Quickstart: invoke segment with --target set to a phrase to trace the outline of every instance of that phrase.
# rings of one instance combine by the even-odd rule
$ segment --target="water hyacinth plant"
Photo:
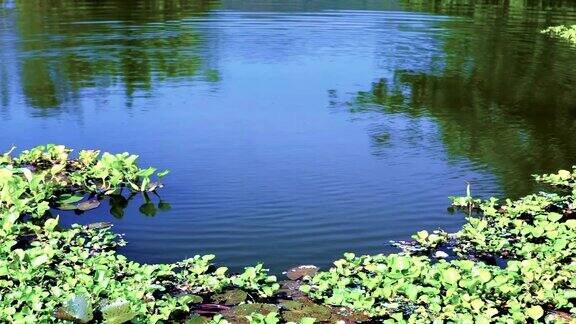
[[[459,320],[482,323],[494,322],[511,323],[531,321],[571,320],[576,311],[576,216],[574,212],[576,193],[576,169],[570,171],[562,170],[555,174],[536,176],[537,180],[555,187],[558,193],[540,193],[502,202],[494,198],[482,201],[467,197],[454,199],[454,205],[468,213],[470,207],[463,202],[477,205],[478,214],[468,216],[462,230],[454,234],[449,247],[458,259],[433,261],[427,256],[416,255],[431,248],[438,248],[449,239],[442,233],[433,237],[426,231],[418,232],[413,238],[423,249],[406,249],[403,255],[356,256],[348,253],[344,259],[336,261],[333,268],[308,279],[301,289],[316,299],[332,305],[340,305],[364,311],[387,322],[404,322]],[[418,252],[410,256],[410,251]]]
[[[413,237],[412,247],[398,254],[363,256],[347,253],[325,272],[309,265],[289,272],[291,281],[280,282],[260,264],[246,269],[241,273],[229,273],[228,268],[214,266],[214,255],[198,256],[171,264],[146,265],[130,261],[115,250],[126,243],[104,223],[60,228],[58,216],[53,216],[53,209],[93,209],[103,197],[120,197],[123,192],[154,192],[162,187],[160,180],[168,172],[158,172],[153,168],[139,168],[136,155],[82,151],[73,157],[71,150],[59,145],[49,145],[30,149],[14,157],[12,150],[0,156],[0,318],[8,322],[21,323],[66,321],[78,323],[98,322],[113,323],[135,322],[248,323],[380,322],[395,323],[445,322],[510,323],[533,321],[569,321],[576,312],[576,169],[535,177],[539,181],[553,187],[553,193],[538,193],[515,200],[473,199],[468,191],[466,197],[453,199],[455,207],[465,211],[467,223],[456,233],[419,231]],[[451,252],[448,261],[430,257],[439,251]]]
[[[120,323],[129,321],[144,322],[167,321],[187,316],[191,305],[202,301],[203,295],[224,291],[229,288],[240,288],[253,295],[265,298],[271,296],[278,288],[275,277],[267,275],[261,265],[249,268],[244,273],[229,275],[226,268],[217,268],[212,265],[213,255],[199,256],[173,264],[163,265],[144,265],[132,262],[114,250],[125,243],[105,225],[73,226],[67,229],[58,228],[58,217],[52,218],[48,211],[66,204],[81,204],[87,194],[97,201],[102,196],[115,194],[123,188],[133,191],[153,191],[161,187],[159,179],[168,172],[156,172],[154,168],[140,169],[136,163],[137,156],[125,153],[113,155],[96,151],[81,151],[75,159],[70,157],[71,150],[59,145],[46,145],[23,152],[14,158],[9,151],[0,157],[0,319],[15,323],[49,322],[64,320],[83,323],[93,321]]]

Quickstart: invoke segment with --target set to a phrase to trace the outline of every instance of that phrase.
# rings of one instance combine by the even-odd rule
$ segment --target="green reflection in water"
[[[555,13],[575,10],[574,6],[550,8],[542,1],[532,5],[522,2],[526,10],[519,11],[509,10],[513,4],[521,8],[520,2],[512,2],[509,7],[483,5],[456,7],[452,1],[435,1],[424,6],[413,6],[414,1],[409,1],[410,8],[425,9],[450,14],[472,13],[474,17],[471,21],[442,23],[445,31],[438,36],[443,44],[444,64],[442,68],[434,67],[426,71],[396,69],[391,78],[383,78],[373,83],[368,91],[358,92],[348,104],[348,110],[354,114],[363,113],[402,114],[413,119],[430,118],[437,125],[440,137],[451,159],[468,158],[490,168],[499,178],[506,195],[517,196],[536,190],[530,175],[569,167],[576,162],[576,69],[575,50],[563,43],[548,39],[538,33],[541,27],[555,22]],[[375,146],[386,146],[394,133],[377,126],[380,131],[371,135]],[[441,3],[452,3],[445,7]]]
[[[154,83],[174,79],[181,79],[206,74],[209,81],[218,81],[218,72],[209,62],[209,53],[202,52],[203,39],[199,32],[182,19],[208,15],[208,11],[218,5],[213,1],[165,0],[125,1],[19,0],[15,2],[16,14],[16,23],[19,39],[17,51],[23,92],[31,105],[40,108],[58,107],[64,102],[79,98],[78,92],[84,88],[108,87],[118,85],[123,88],[128,99],[137,91],[152,91]]]

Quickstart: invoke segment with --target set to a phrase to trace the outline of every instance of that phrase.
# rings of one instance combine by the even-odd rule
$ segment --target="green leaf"
[[[63,204],[65,205],[60,205],[56,207],[57,209],[66,211],[69,210],[76,210],[77,208],[77,206],[72,204]]]
[[[349,253],[344,253],[344,258],[347,260],[351,260],[355,258],[355,254],[353,253],[347,252]]]
[[[392,269],[401,271],[409,268],[411,265],[410,257],[396,255],[392,260],[392,261],[391,265]]]
[[[547,217],[549,221],[553,222],[557,222],[559,220],[563,217],[563,215],[558,213],[552,212],[550,213],[549,213]]]
[[[152,167],[148,167],[150,168],[140,170],[137,174],[139,176],[146,178],[150,177],[156,170],[156,169]]]
[[[488,270],[480,268],[474,268],[473,272],[472,272],[476,277],[477,275],[482,283],[486,283],[491,280],[491,274]]]
[[[239,304],[243,302],[248,298],[248,294],[244,291],[240,289],[233,289],[220,294],[215,295],[213,296],[213,300],[217,301],[217,302],[226,304],[227,305],[235,305]]]
[[[460,273],[454,268],[448,268],[442,272],[442,278],[443,282],[453,285],[455,285],[461,277]]]
[[[62,205],[71,204],[75,203],[83,199],[83,196],[76,195],[72,195],[68,197],[63,199],[58,200],[57,202]]]
[[[498,314],[498,310],[495,308],[489,308],[485,310],[486,317],[487,315],[489,318],[493,317]]]
[[[48,255],[44,254],[42,254],[32,259],[30,263],[31,263],[32,267],[37,267],[48,261],[49,259]]]
[[[421,231],[420,231],[416,233],[416,237],[421,240],[425,240],[429,235],[428,231],[424,230],[423,230]]]
[[[416,301],[417,299],[418,294],[420,290],[418,286],[410,284],[407,288],[406,286],[405,292],[406,296],[412,301]]]
[[[544,234],[545,230],[544,228],[540,227],[532,227],[530,233],[535,237],[540,237]],[[531,228],[527,228],[528,231]]]
[[[112,324],[119,324],[127,322],[133,319],[136,315],[131,309],[130,303],[125,300],[120,298],[111,303],[107,304],[101,308],[101,310],[105,323]]]
[[[538,320],[539,319],[544,315],[544,311],[542,307],[540,306],[532,306],[526,310],[526,315],[527,315],[534,320]]]
[[[471,301],[470,304],[473,310],[478,311],[483,307],[485,303],[481,300],[479,299],[475,299]]]
[[[557,172],[561,180],[569,180],[571,177],[571,172],[567,170],[561,170]]]
[[[576,227],[576,219],[568,219],[570,220],[566,220],[566,222],[563,223],[567,226],[567,227],[571,229],[575,229]]]
[[[136,184],[132,182],[129,182],[129,184],[134,191],[140,191],[140,187]]]
[[[59,222],[59,217],[55,217],[57,218],[51,218],[45,221],[44,228],[47,232],[50,232],[54,230],[58,224]]]
[[[8,213],[4,215],[3,216],[3,229],[7,231],[11,230],[14,225],[14,224],[19,217],[19,214],[15,213]]]
[[[150,182],[150,178],[146,177],[142,180],[142,182],[140,186],[140,191],[145,191],[148,186],[148,185]]]
[[[94,209],[100,206],[100,201],[97,200],[97,199],[94,199],[86,201],[80,203],[77,205],[77,209],[81,211],[86,211]]]

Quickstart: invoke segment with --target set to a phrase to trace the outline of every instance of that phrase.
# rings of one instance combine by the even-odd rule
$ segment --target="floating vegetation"
[[[261,265],[250,267],[240,274],[227,274],[227,268],[212,266],[213,255],[199,256],[173,264],[161,265],[144,265],[132,262],[114,251],[125,243],[119,236],[111,232],[109,224],[100,223],[86,226],[75,225],[67,229],[58,228],[59,217],[52,217],[48,210],[74,204],[75,209],[86,210],[96,208],[103,197],[117,197],[124,190],[133,193],[153,192],[162,186],[158,183],[167,172],[158,172],[153,168],[140,169],[136,163],[137,156],[125,153],[113,155],[96,151],[81,151],[75,159],[70,156],[71,150],[59,145],[46,145],[23,152],[14,158],[10,152],[0,155],[0,318],[9,322],[50,322],[58,319],[84,323],[92,320],[119,323],[128,321],[147,322],[169,321],[189,317],[192,305],[202,302],[203,297],[233,289],[241,289],[255,298],[270,298],[279,287],[275,277],[268,275]]]
[[[267,315],[274,314],[269,318],[277,318],[278,313],[278,309],[276,305],[263,303],[252,303],[246,304],[239,305],[222,312],[223,317],[232,323],[250,323],[249,317],[253,314],[263,315],[262,319],[266,318]]]
[[[11,151],[0,156],[0,319],[14,323],[71,321],[76,323],[99,322],[114,323],[137,322],[243,323],[386,322],[466,321],[480,323],[496,322],[509,323],[532,321],[571,321],[576,312],[576,169],[535,177],[538,181],[552,186],[556,192],[529,195],[514,201],[491,199],[484,201],[467,196],[453,199],[453,208],[465,211],[466,223],[460,231],[450,234],[440,230],[416,232],[412,241],[394,242],[403,250],[401,254],[364,256],[347,253],[326,272],[310,265],[296,267],[285,272],[289,280],[280,282],[260,264],[246,268],[240,273],[229,273],[228,268],[214,266],[214,255],[198,256],[171,264],[146,265],[130,261],[115,251],[126,243],[105,223],[59,228],[59,216],[53,217],[50,210],[67,206],[82,211],[98,208],[102,199],[109,199],[112,207],[125,205],[133,194],[145,195],[144,209],[151,214],[146,204],[154,205],[147,196],[162,187],[161,178],[167,173],[151,168],[143,169],[136,165],[137,156],[125,153],[113,155],[96,151],[82,151],[75,157],[64,146],[46,145],[13,156]]]
[[[290,269],[285,273],[287,277],[291,280],[295,280],[300,279],[306,276],[312,276],[318,272],[319,268],[313,265],[301,265]]]
[[[551,36],[561,38],[566,40],[575,45],[576,45],[576,25],[567,26],[561,25],[557,26],[549,27],[543,31],[542,29],[542,33],[547,34]]]
[[[405,247],[403,255],[356,256],[349,253],[342,259],[334,262],[334,267],[307,280],[300,288],[314,299],[326,304],[346,306],[352,309],[365,311],[372,316],[388,321],[425,321],[457,319],[474,322],[523,322],[535,320],[572,318],[576,311],[576,216],[574,212],[576,193],[576,169],[572,171],[561,170],[556,174],[537,176],[537,180],[557,188],[559,193],[538,193],[518,199],[502,201],[492,198],[486,201],[467,198],[453,199],[454,205],[468,213],[470,205],[474,204],[479,213],[466,217],[467,222],[459,232],[449,235],[442,232],[430,233],[422,231],[413,236],[414,242],[401,242],[400,246]],[[458,259],[450,261],[430,259],[421,252],[448,250]]]
[[[222,304],[229,305],[236,305],[240,304],[244,302],[248,299],[248,293],[240,289],[233,289],[235,290],[230,290],[223,293],[214,295],[213,299],[217,302]]]

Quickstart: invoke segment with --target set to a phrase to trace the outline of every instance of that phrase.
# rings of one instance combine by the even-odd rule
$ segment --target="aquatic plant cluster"
[[[134,322],[247,323],[381,322],[402,323],[453,321],[483,323],[495,322],[510,323],[531,321],[569,321],[576,312],[576,169],[535,177],[538,181],[553,187],[555,193],[537,193],[514,200],[476,200],[468,193],[466,197],[453,198],[453,205],[467,214],[466,223],[458,233],[420,231],[413,236],[414,241],[399,245],[405,249],[401,253],[389,255],[357,256],[348,252],[327,271],[319,271],[314,267],[299,267],[287,273],[290,280],[280,282],[260,265],[245,268],[242,273],[230,273],[226,267],[215,267],[213,255],[197,256],[177,263],[149,265],[130,261],[115,250],[126,243],[104,223],[61,228],[54,210],[86,210],[96,208],[103,198],[124,193],[153,192],[162,187],[160,180],[168,172],[138,167],[135,155],[81,151],[75,156],[62,145],[46,145],[23,152],[16,157],[10,152],[0,155],[0,319],[17,323],[69,321],[78,323],[97,322],[115,323]]]
[[[542,33],[547,34],[551,36],[560,38],[564,39],[568,41],[574,45],[576,45],[576,25],[571,25],[567,26],[562,25],[558,26],[555,26],[549,27],[544,30],[542,30]]]
[[[261,265],[247,268],[241,274],[229,275],[225,267],[217,268],[211,264],[214,255],[199,256],[173,264],[161,265],[145,265],[132,262],[114,251],[125,243],[120,237],[109,230],[109,224],[77,225],[67,229],[58,228],[58,217],[46,217],[51,208],[95,206],[99,198],[125,190],[143,192],[156,190],[162,185],[151,178],[155,176],[157,181],[168,172],[158,172],[153,168],[140,169],[136,164],[137,155],[101,153],[97,151],[80,151],[77,158],[70,159],[70,149],[57,145],[46,145],[24,152],[13,158],[9,152],[0,156],[0,318],[8,322],[29,323],[63,320],[85,323],[93,320],[111,323],[121,323],[132,320],[139,322],[156,322],[188,317],[189,305],[201,302],[204,295],[225,291],[229,288],[238,288],[257,298],[269,298],[279,287],[276,278],[268,275]]]
[[[372,316],[408,322],[454,320],[482,323],[494,322],[513,323],[534,320],[542,321],[567,320],[575,313],[576,287],[576,169],[572,171],[562,170],[555,174],[537,176],[536,180],[559,189],[557,193],[541,193],[529,195],[514,201],[510,200],[500,201],[494,198],[484,201],[469,197],[453,197],[453,205],[468,213],[467,222],[459,232],[449,235],[441,231],[433,234],[423,231],[415,233],[413,243],[405,246],[404,253],[392,255],[360,256],[346,254],[344,259],[336,261],[328,272],[320,272],[300,288],[315,298],[332,305],[341,305],[368,312]],[[428,255],[443,249],[453,255],[451,262],[441,259],[434,262]]]

